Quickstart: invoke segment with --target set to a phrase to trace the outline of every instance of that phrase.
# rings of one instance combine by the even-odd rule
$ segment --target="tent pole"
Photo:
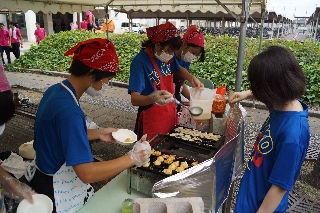
[[[244,55],[245,43],[246,35],[246,31],[248,16],[248,0],[242,0],[242,13],[240,17],[240,30],[239,43],[238,50],[237,69],[236,74],[235,91],[237,92],[241,91],[241,85],[243,66]]]

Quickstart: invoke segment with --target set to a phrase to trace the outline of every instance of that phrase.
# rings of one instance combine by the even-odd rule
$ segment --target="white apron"
[[[66,166],[65,162],[61,167],[53,176],[53,183],[55,203],[57,213],[72,213],[76,212],[83,207],[86,202],[90,200],[94,192],[93,188],[90,184],[86,184],[81,181],[76,174],[72,167]]]

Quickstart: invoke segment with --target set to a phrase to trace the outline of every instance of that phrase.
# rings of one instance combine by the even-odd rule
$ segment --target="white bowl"
[[[28,201],[25,199],[20,202],[17,209],[17,213],[52,213],[53,209],[53,203],[49,197],[43,194],[36,194],[32,195],[34,203],[32,204]]]
[[[129,145],[137,141],[137,136],[133,131],[126,129],[120,129],[116,132],[112,132],[112,135],[113,137],[117,142],[118,143],[122,145]],[[131,142],[128,142],[124,141],[128,138],[132,139],[131,140]]]

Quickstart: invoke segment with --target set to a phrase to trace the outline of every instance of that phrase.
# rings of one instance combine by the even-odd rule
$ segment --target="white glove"
[[[128,154],[131,159],[137,167],[141,167],[144,164],[150,161],[151,149],[150,143],[146,141],[146,139],[147,135],[143,135],[139,141],[135,143],[135,144],[132,150],[129,151]]]
[[[21,201],[26,198],[29,202],[33,202],[32,195],[36,193],[32,189],[32,188],[16,179],[12,177],[8,176],[1,178],[1,183],[4,189],[4,194],[9,197],[14,199],[20,202]]]
[[[171,102],[172,94],[165,90],[157,90],[155,91],[149,95],[152,98],[153,102],[161,106],[163,106]]]

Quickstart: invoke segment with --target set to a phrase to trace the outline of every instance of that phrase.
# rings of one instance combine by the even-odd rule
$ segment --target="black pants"
[[[53,203],[53,209],[52,213],[56,213],[55,201],[54,197],[53,180],[53,176],[46,175],[41,172],[37,169],[36,170],[35,174],[33,178],[28,184],[32,189],[38,193],[47,195],[52,201]]]
[[[5,52],[7,56],[8,64],[12,63],[11,62],[10,54],[10,50],[9,46],[0,46],[0,49],[1,59],[4,65],[5,63],[3,56],[4,51]]]
[[[16,59],[20,57],[20,42],[15,42],[17,43],[11,43],[12,47],[12,51]]]

